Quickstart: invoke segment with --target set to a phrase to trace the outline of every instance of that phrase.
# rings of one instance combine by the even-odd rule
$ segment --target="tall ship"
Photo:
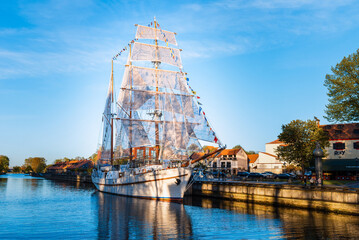
[[[204,112],[196,92],[190,87],[187,75],[183,68],[180,53],[176,39],[176,33],[168,31],[162,29],[158,22],[155,20],[146,26],[136,25],[137,29],[135,39],[131,40],[128,45],[113,57],[110,83],[103,116],[102,139],[98,152],[98,161],[92,173],[92,181],[99,191],[120,195],[153,199],[181,201],[188,186],[196,162],[219,153],[225,148],[217,137]],[[114,75],[113,62],[123,53],[128,53],[121,85],[117,99],[114,92]],[[203,144],[213,144],[218,147],[215,151],[208,153],[203,152]]]

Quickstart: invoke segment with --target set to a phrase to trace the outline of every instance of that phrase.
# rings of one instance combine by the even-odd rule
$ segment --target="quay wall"
[[[92,183],[91,176],[92,175],[79,175],[61,174],[52,174],[46,173],[41,176],[42,177],[43,177],[46,179],[64,181],[79,182]]]
[[[255,183],[240,182],[196,181],[191,187],[186,194],[191,195],[216,198],[224,199],[228,200],[269,205],[290,207],[307,209],[311,209],[329,212],[335,212],[348,214],[359,215],[359,189],[352,189],[341,187],[324,187],[306,188],[298,185]]]

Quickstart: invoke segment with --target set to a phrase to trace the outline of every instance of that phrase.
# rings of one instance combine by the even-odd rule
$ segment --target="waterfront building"
[[[249,170],[251,170],[255,168],[256,168],[256,162],[259,156],[259,154],[248,154],[249,164]]]
[[[47,167],[46,171],[47,173],[60,174],[68,172],[77,171],[85,171],[93,167],[93,162],[90,160],[72,160],[70,161],[57,163]]]
[[[359,170],[359,123],[349,123],[345,124],[340,124],[320,125],[328,134],[330,143],[329,147],[325,149],[327,154],[327,156],[323,160],[323,164],[324,176],[326,179],[349,180],[356,180],[356,176],[358,176]]]
[[[254,168],[251,168],[251,172],[257,172],[261,173],[269,171],[278,174],[282,173],[284,164],[276,155],[270,153],[264,152],[260,152],[258,153],[258,157],[256,160],[253,164]]]
[[[324,179],[351,180],[356,180],[356,178],[359,174],[359,123],[348,123],[346,124],[340,124],[318,125],[328,133],[330,146],[325,149],[327,155],[323,159],[323,163]],[[278,146],[285,144],[277,139],[276,140],[266,144],[266,153],[276,155],[275,152]],[[263,172],[258,165],[258,159],[260,160],[260,155],[256,162],[257,167],[256,171]]]
[[[237,172],[244,171],[248,171],[248,157],[244,150],[242,148],[240,149],[227,149],[223,150],[218,156],[217,155],[211,163],[211,167],[214,169],[221,169],[221,170],[226,172],[227,173],[236,174]]]
[[[278,174],[283,172],[284,162],[279,159],[276,154],[276,150],[278,146],[283,145],[283,142],[276,140],[265,144],[265,152],[260,152],[257,154],[248,155],[249,161],[250,170],[251,172],[255,172],[262,173],[268,171]]]

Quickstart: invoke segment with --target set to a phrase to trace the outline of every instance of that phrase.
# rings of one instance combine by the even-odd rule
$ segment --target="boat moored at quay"
[[[92,181],[98,190],[114,194],[152,199],[158,199],[174,201],[181,201],[189,184],[193,170],[193,164],[208,157],[218,154],[225,148],[217,137],[204,112],[196,92],[190,87],[187,75],[182,66],[180,50],[177,46],[176,33],[162,30],[156,19],[147,26],[137,25],[136,37],[113,58],[110,83],[103,116],[102,140],[98,152],[98,161],[92,173]],[[114,76],[113,63],[123,52],[128,52],[128,56],[118,97],[115,101],[114,91]],[[201,157],[195,159],[191,158],[193,152],[203,152],[202,144],[214,144],[218,147],[216,151],[201,154]]]

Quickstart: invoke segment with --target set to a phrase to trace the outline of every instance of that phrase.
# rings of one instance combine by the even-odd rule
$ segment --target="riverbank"
[[[340,187],[320,187],[307,188],[297,185],[256,183],[228,181],[196,181],[186,194],[190,195],[215,198],[252,203],[276,206],[280,206],[306,209],[349,214],[355,215],[359,215],[359,189]]]

